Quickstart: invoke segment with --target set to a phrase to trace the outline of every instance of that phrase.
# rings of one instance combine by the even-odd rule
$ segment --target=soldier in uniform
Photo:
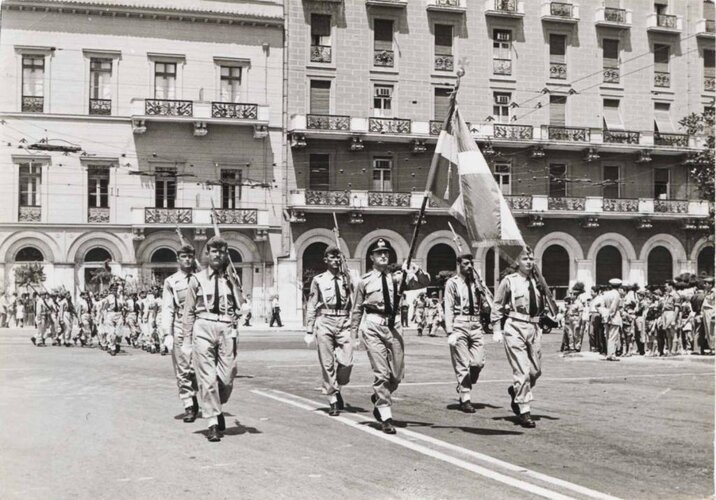
[[[493,340],[499,343],[504,342],[507,358],[513,372],[513,384],[508,388],[512,410],[519,419],[520,425],[526,428],[537,427],[531,416],[532,389],[541,374],[541,330],[539,323],[545,304],[544,298],[538,290],[532,274],[534,266],[534,256],[531,250],[524,248],[517,260],[517,272],[504,277],[497,289],[494,299],[495,306],[490,316],[493,326]],[[504,327],[501,325],[504,318]]]
[[[475,409],[471,402],[471,391],[473,386],[477,381],[486,361],[485,357],[484,338],[480,314],[483,306],[484,298],[476,283],[472,254],[466,253],[457,257],[458,273],[447,281],[445,288],[444,301],[445,327],[448,337],[448,341],[452,363],[457,380],[456,390],[458,394],[460,410],[466,413],[474,413]]]
[[[132,293],[127,300],[125,320],[125,323],[130,333],[130,342],[133,347],[138,347],[138,342],[141,332],[139,326],[139,318],[141,311],[141,305],[136,293]]]
[[[107,330],[107,350],[110,355],[114,356],[120,352],[121,332],[122,322],[126,305],[123,288],[121,285],[115,284],[110,293],[105,300],[105,308],[106,314],[105,318]]]
[[[50,305],[47,301],[48,295],[46,292],[42,292],[39,296],[36,305],[36,315],[35,319],[37,326],[37,334],[31,339],[33,343],[38,346],[45,346],[46,332],[52,321],[50,313]]]
[[[355,297],[351,319],[351,333],[355,337],[363,320],[362,335],[374,376],[372,401],[374,405],[373,416],[380,422],[382,431],[389,434],[395,434],[391,413],[392,400],[391,395],[397,388],[404,375],[404,362],[403,339],[400,324],[396,325],[395,318],[399,311],[399,297],[398,282],[402,277],[402,272],[407,272],[406,290],[426,287],[429,283],[430,277],[413,264],[409,270],[397,270],[393,274],[389,268],[389,254],[390,248],[385,240],[379,239],[370,256],[374,268],[360,278],[356,286]]]
[[[708,277],[703,280],[704,284],[704,298],[701,306],[701,310],[704,332],[704,347],[709,350],[710,354],[714,356],[714,351],[715,347],[714,342],[715,313],[716,309],[716,298],[714,292],[714,278]]]
[[[91,308],[87,292],[83,290],[80,294],[80,298],[77,305],[77,311],[80,328],[80,341],[83,346],[91,344],[92,326]]]
[[[425,293],[421,291],[416,298],[413,304],[413,322],[416,323],[417,331],[417,336],[422,336],[424,330],[426,325],[426,306],[427,308]]]
[[[681,349],[681,342],[677,332],[677,317],[678,319],[681,300],[674,288],[674,282],[670,280],[665,283],[665,287],[664,296],[662,300],[662,322],[665,333],[666,341],[666,347],[665,352],[669,355],[677,355]]]
[[[228,252],[228,243],[220,237],[214,236],[206,244],[209,267],[196,274],[196,279],[191,280],[186,296],[183,319],[184,338],[193,338],[193,361],[198,383],[198,398],[203,418],[208,419],[208,430],[207,439],[212,442],[220,441],[221,436],[220,431],[225,430],[225,422],[221,406],[227,402],[231,394],[236,371],[235,357],[236,353],[236,328],[240,314],[241,291],[227,274]]]
[[[341,271],[342,259],[340,249],[330,245],[323,254],[327,269],[324,273],[314,276],[311,283],[306,315],[307,320],[305,340],[308,346],[316,340],[319,361],[321,365],[324,388],[330,404],[329,416],[338,416],[345,406],[341,393],[341,388],[349,383],[353,362],[353,346],[351,342],[350,325],[351,298],[350,289],[350,277]]]
[[[609,279],[610,290],[603,295],[603,309],[604,307],[603,321],[605,328],[607,343],[607,355],[606,360],[611,361],[620,361],[616,356],[617,347],[620,339],[620,332],[622,325],[621,309],[622,303],[622,297],[620,291],[623,282],[617,278]]]
[[[196,270],[194,265],[195,257],[195,249],[190,245],[183,245],[177,253],[177,259],[179,270],[167,278],[164,282],[162,298],[162,318],[161,322],[165,337],[165,346],[171,351],[174,370],[180,398],[184,406],[184,412],[183,421],[189,423],[194,422],[198,413],[198,404],[194,387],[195,379],[191,364],[192,352],[192,344],[190,335],[185,336],[182,323],[186,297],[192,278]]]

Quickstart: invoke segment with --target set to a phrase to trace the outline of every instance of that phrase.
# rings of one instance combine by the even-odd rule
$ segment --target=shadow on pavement
[[[228,426],[224,431],[220,431],[223,436],[235,436],[247,434],[262,434],[262,431],[254,427],[242,425],[238,420],[234,420],[234,426]],[[194,432],[194,434],[200,434],[206,437],[208,433],[208,429],[202,429]],[[225,417],[230,415],[225,413]]]
[[[492,420],[500,420],[512,422],[515,425],[519,425],[519,420],[517,416],[511,415],[510,416],[498,417],[493,417]],[[559,418],[545,415],[538,415],[532,414],[531,417],[536,422],[542,419],[549,420],[553,421],[560,420]]]
[[[478,410],[487,408],[496,409],[502,408],[501,406],[497,406],[484,403],[478,403],[472,402],[473,407]],[[449,410],[460,410],[460,408],[459,404],[455,403],[451,404],[449,404],[445,407]]]
[[[524,432],[505,430],[482,428],[475,427],[453,426],[444,426],[434,425],[430,428],[437,429],[456,429],[466,433],[477,435],[522,435]]]

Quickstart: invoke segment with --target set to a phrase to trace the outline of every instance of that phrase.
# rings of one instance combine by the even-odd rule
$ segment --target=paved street
[[[54,347],[36,348],[29,343],[30,330],[1,330],[0,345],[0,498],[15,498],[411,498],[595,498],[610,496],[626,498],[703,498],[713,495],[714,358],[629,359],[609,364],[588,353],[564,358],[559,353],[560,334],[544,336],[542,378],[536,389],[532,412],[538,427],[529,431],[514,424],[506,391],[511,375],[502,347],[489,343],[487,365],[472,399],[479,409],[473,416],[456,411],[455,387],[445,338],[406,337],[406,379],[397,394],[394,414],[399,426],[396,437],[377,432],[370,413],[371,371],[364,351],[357,352],[352,384],[343,392],[350,411],[335,419],[327,416],[315,351],[304,346],[301,332],[246,332],[240,340],[239,375],[227,409],[227,433],[220,443],[208,443],[204,437],[205,422],[182,423],[170,359],[127,348],[115,359],[96,349]]]

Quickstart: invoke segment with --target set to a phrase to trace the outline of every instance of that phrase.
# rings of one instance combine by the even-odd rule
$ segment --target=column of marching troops
[[[216,235],[206,243],[208,267],[199,271],[193,247],[184,244],[177,251],[178,271],[165,280],[163,289],[126,295],[120,283],[112,286],[109,292],[98,297],[83,293],[78,303],[73,305],[68,294],[40,294],[36,306],[37,334],[30,340],[39,347],[50,340],[56,345],[98,345],[112,355],[118,354],[121,340],[135,347],[172,355],[175,377],[184,410],[183,421],[192,423],[199,415],[208,421],[207,440],[219,442],[226,425],[221,406],[229,400],[236,374],[237,332],[244,297],[229,260],[227,242]],[[330,415],[337,416],[347,407],[340,390],[350,382],[354,348],[363,342],[373,371],[373,414],[384,433],[396,433],[392,416],[393,396],[404,376],[404,343],[402,334],[405,291],[426,288],[431,277],[414,264],[389,264],[391,248],[382,238],[371,252],[372,270],[355,280],[348,273],[339,247],[328,247],[323,255],[327,270],[311,279],[304,340],[309,346],[315,343]],[[528,429],[536,426],[530,412],[534,386],[541,374],[541,340],[545,323],[546,297],[534,275],[534,254],[527,248],[516,259],[513,272],[502,278],[493,298],[477,275],[471,254],[460,254],[456,260],[457,273],[447,281],[441,315],[455,376],[458,408],[465,413],[475,413],[470,394],[485,365],[485,343],[488,334],[504,347],[514,378],[506,391],[518,423]],[[671,282],[660,291],[628,290],[619,280],[613,280],[608,291],[595,290],[588,295],[579,282],[573,287],[564,312],[564,350],[579,350],[585,334],[594,348],[604,350],[608,359],[633,352],[673,354],[700,344],[713,354],[714,291],[712,279],[703,279],[688,291],[677,292]],[[425,318],[424,311],[415,310],[415,316]]]

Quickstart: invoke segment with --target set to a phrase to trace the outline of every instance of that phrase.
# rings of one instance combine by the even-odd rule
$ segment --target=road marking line
[[[583,377],[567,377],[563,378],[553,377],[540,377],[540,382],[569,382],[625,379],[636,378],[657,378],[681,376],[689,376],[710,375],[711,371],[704,371],[702,372],[674,373],[668,374],[629,374],[609,376]],[[399,386],[422,386],[445,385],[456,385],[456,380],[451,381],[419,382],[401,382]],[[504,383],[512,383],[513,379],[508,379],[477,380],[477,384]],[[351,384],[351,388],[373,388],[372,384],[358,385]]]
[[[252,390],[253,393],[306,410],[310,411],[350,426],[356,429],[430,457],[443,461],[487,478],[497,481],[527,492],[547,498],[560,500],[572,498],[556,492],[503,474],[449,455],[398,436],[385,434],[371,427],[362,425],[358,421],[343,416],[329,417],[326,413],[318,411],[322,404],[292,394],[277,390],[273,390],[273,392],[312,403],[307,404],[275,394],[268,393],[260,390]],[[594,498],[613,498],[598,492],[547,476],[544,476],[556,484]],[[401,429],[400,434],[409,436],[443,446],[456,449],[464,453],[470,451],[418,433]],[[527,472],[527,469],[503,462],[511,470],[515,472]],[[491,459],[486,461],[502,462],[498,460],[484,455],[482,456]],[[357,416],[364,420],[371,420],[366,417]]]

